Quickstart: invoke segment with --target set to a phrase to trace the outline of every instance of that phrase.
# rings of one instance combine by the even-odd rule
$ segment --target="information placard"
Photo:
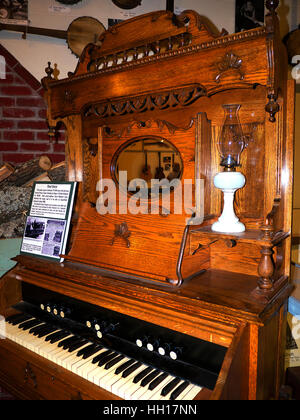
[[[28,215],[26,223],[21,248],[21,254],[33,254],[41,257],[63,261],[61,254],[65,253],[71,219],[76,188],[76,182],[70,182],[50,183],[46,182],[34,182]]]

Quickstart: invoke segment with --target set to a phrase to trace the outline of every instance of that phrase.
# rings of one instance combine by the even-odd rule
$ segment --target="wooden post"
[[[167,0],[166,10],[169,11],[174,12],[174,0]]]
[[[262,291],[268,291],[273,288],[273,284],[274,264],[272,257],[273,253],[273,248],[271,240],[271,235],[274,229],[269,225],[264,225],[261,230],[264,232],[264,238],[266,241],[270,241],[270,246],[263,246],[261,250],[261,259],[258,268],[258,273],[260,277],[260,281],[258,283],[259,289]]]

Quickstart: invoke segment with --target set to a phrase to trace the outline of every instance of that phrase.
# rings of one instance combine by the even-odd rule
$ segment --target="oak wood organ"
[[[76,70],[66,79],[54,81],[50,65],[43,81],[48,108],[48,122],[52,135],[58,123],[63,123],[67,130],[66,153],[68,179],[79,183],[69,246],[63,263],[50,263],[38,258],[17,255],[17,266],[1,279],[0,288],[1,313],[6,316],[30,307],[51,302],[73,308],[77,301],[83,307],[76,319],[97,315],[97,311],[121,326],[97,342],[110,348],[118,337],[128,348],[128,357],[143,358],[143,362],[193,383],[193,375],[184,376],[178,367],[197,365],[195,382],[199,389],[193,399],[277,399],[283,377],[287,301],[292,289],[289,278],[294,116],[294,81],[288,80],[286,52],[280,40],[277,13],[278,1],[268,0],[265,26],[235,34],[214,31],[203,17],[189,10],[177,16],[169,12],[155,12],[128,20],[106,31],[101,37],[101,46],[89,44],[81,55]],[[102,215],[97,210],[101,194],[99,181],[108,179],[118,186],[116,163],[120,153],[137,146],[141,141],[144,146],[158,148],[160,143],[173,145],[173,154],[181,158],[181,181],[191,180],[195,211],[203,215],[202,224],[186,223],[192,213],[176,214],[175,209],[165,212],[162,193],[153,198],[156,213],[132,214],[118,211]],[[33,351],[31,344],[24,348],[18,340],[0,339],[0,383],[19,398],[106,399],[122,398],[108,388],[102,387]],[[211,231],[211,226],[221,213],[222,195],[213,185],[213,177],[221,168],[216,142],[222,126],[224,104],[241,104],[240,117],[247,145],[242,155],[241,169],[246,178],[246,186],[236,194],[235,209],[240,219],[247,227],[243,234],[219,234]],[[175,340],[182,348],[174,362],[158,353],[135,347],[135,328],[160,336],[160,340]],[[119,188],[116,205],[118,210],[133,197]],[[48,314],[30,313],[46,322],[54,320],[52,303]],[[203,193],[196,188],[196,178],[204,179]],[[59,320],[60,327],[65,322],[74,323],[71,315]],[[209,372],[209,379],[201,381],[204,370]],[[160,157],[167,151],[163,148],[155,154]],[[209,360],[209,354],[216,354],[216,361]],[[195,352],[194,359],[185,355]],[[124,337],[124,328],[130,332]],[[155,146],[148,146],[154,139]]]

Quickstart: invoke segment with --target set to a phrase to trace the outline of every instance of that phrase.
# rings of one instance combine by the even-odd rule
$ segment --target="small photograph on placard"
[[[34,239],[40,241],[43,237],[45,229],[45,219],[41,218],[33,217],[28,217],[27,219],[24,236],[27,238]]]
[[[54,257],[58,257],[60,254],[62,245],[62,241],[66,223],[65,220],[48,220],[45,232],[42,251],[42,255]]]

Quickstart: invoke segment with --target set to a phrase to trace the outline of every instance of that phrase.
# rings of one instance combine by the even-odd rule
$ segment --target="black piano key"
[[[174,400],[178,398],[183,391],[190,385],[190,383],[189,381],[185,381],[176,388],[172,393],[170,397],[170,400]]]
[[[149,385],[148,389],[152,391],[153,390],[162,382],[169,376],[167,373],[163,373],[160,375],[152,381]]]
[[[88,340],[80,340],[69,347],[68,352],[72,352],[78,349],[84,345],[88,343]]]
[[[65,350],[68,350],[69,352],[69,350],[72,346],[77,344],[78,343],[82,341],[82,338],[77,336],[75,336],[67,343],[66,343],[61,347]]]
[[[140,385],[143,387],[145,387],[147,385],[161,373],[161,371],[157,370],[155,370],[149,374],[142,380]]]
[[[135,363],[135,360],[133,359],[131,359],[127,361],[121,365],[116,369],[115,374],[117,375],[124,371],[133,364]]]
[[[119,354],[115,352],[113,352],[113,353],[105,357],[98,362],[98,366],[100,367],[105,365],[108,362],[118,356],[119,356]]]
[[[44,329],[47,324],[43,323],[44,324],[41,324],[30,329],[29,332],[30,334],[37,335],[37,334],[43,327]]]
[[[98,346],[93,343],[91,343],[91,344],[83,349],[79,350],[78,354],[77,352],[77,357],[79,357],[83,356],[84,359],[84,356],[90,352],[92,352],[89,357],[93,354],[94,354],[93,352],[97,347]],[[98,350],[100,350],[99,348]]]
[[[49,333],[53,332],[57,330],[57,327],[54,326],[50,327],[50,326],[46,329],[44,329],[38,333],[40,334],[36,335],[40,338],[46,337],[44,336],[51,334]]]
[[[25,331],[31,329],[32,327],[37,325],[41,323],[41,321],[37,319],[32,319],[34,320],[30,320],[20,324],[18,327],[19,328]]]
[[[108,350],[104,352],[103,352],[95,357],[93,358],[92,363],[93,364],[95,364],[101,360],[108,355],[114,352],[110,351],[112,350]]]
[[[78,351],[79,352],[75,355],[78,357],[80,357],[84,355],[88,350],[93,349],[94,349],[96,345],[92,343],[88,346],[87,346],[84,348]]]
[[[106,364],[104,368],[106,370],[110,369],[112,367],[119,362],[125,358],[125,356],[121,355],[119,356],[118,356],[112,360],[107,363]]]
[[[127,377],[141,366],[142,366],[142,363],[141,362],[137,362],[135,363],[123,371],[122,376],[122,378],[127,378]]]
[[[17,314],[10,316],[6,318],[6,322],[7,322],[12,325],[16,325],[27,320],[31,319],[33,317],[31,316],[26,314],[20,313],[18,314]]]
[[[169,393],[181,382],[181,379],[177,378],[175,378],[163,388],[161,392],[161,395],[165,397]]]
[[[24,316],[24,314],[18,313],[13,315],[12,315],[5,318],[5,320],[7,323],[11,323],[13,322],[22,316]]]
[[[137,383],[143,379],[143,378],[154,370],[152,367],[148,367],[146,368],[137,375],[134,377],[133,382],[133,383]]]
[[[76,338],[77,340],[77,337],[73,335],[71,336],[73,337],[69,337],[64,340],[63,340],[58,343],[58,347],[65,347],[63,346],[68,345],[72,343],[72,341],[73,343]]]
[[[89,349],[83,349],[82,351],[84,352],[82,357],[84,360],[90,357],[94,354],[103,349],[103,346],[99,345],[91,345],[93,346]]]
[[[46,337],[45,341],[49,341],[51,345],[61,340],[69,335],[70,335],[70,333],[66,331],[58,331],[60,332],[56,332]]]

